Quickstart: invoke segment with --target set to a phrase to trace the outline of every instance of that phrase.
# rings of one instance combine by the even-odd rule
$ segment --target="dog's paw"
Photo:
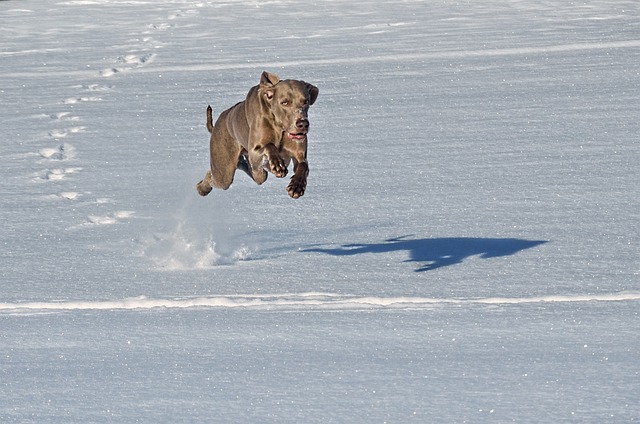
[[[278,158],[270,158],[269,161],[270,170],[276,177],[281,178],[285,177],[287,175],[288,171],[286,165],[282,159]]]
[[[304,195],[306,187],[306,180],[298,179],[294,177],[291,181],[287,188],[288,193],[290,197],[296,199]]]
[[[196,186],[198,193],[202,196],[206,196],[212,191],[212,187],[207,183],[203,180],[196,185]]]

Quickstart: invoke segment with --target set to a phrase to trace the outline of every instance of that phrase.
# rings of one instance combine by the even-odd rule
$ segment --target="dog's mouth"
[[[287,136],[288,137],[295,140],[302,140],[306,139],[307,135],[307,132],[302,132],[296,133],[286,132]]]

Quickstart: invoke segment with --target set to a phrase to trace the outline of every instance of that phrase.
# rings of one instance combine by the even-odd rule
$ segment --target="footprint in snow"
[[[89,215],[85,223],[73,228],[110,225],[113,225],[128,219],[134,216],[135,212],[133,211],[123,210],[121,211],[117,211],[111,214],[98,216],[99,215]]]
[[[147,25],[147,28],[154,30],[164,31],[168,29],[173,27],[173,25],[171,24],[165,23],[161,23],[159,24],[151,24]]]
[[[54,148],[44,148],[40,149],[39,153],[42,158],[50,160],[69,160],[75,158],[76,154],[76,150],[75,147],[68,143],[64,143],[59,146]]]
[[[101,101],[102,99],[101,97],[95,96],[82,96],[78,97],[72,97],[65,99],[63,103],[66,104],[75,104],[83,102],[92,102]]]
[[[54,200],[58,200],[73,201],[77,200],[82,196],[79,192],[65,191],[58,194],[54,194],[46,195],[42,196],[43,199]]]
[[[110,68],[100,71],[100,75],[104,77],[109,77],[121,71],[120,69],[114,68]]]
[[[156,54],[152,53],[142,55],[138,55],[132,54],[120,56],[116,59],[116,63],[123,65],[110,68],[101,71],[100,75],[104,77],[108,77],[113,75],[117,73],[124,72],[144,66],[149,63],[155,58]]]
[[[76,127],[71,127],[64,129],[55,129],[51,131],[48,133],[51,138],[57,139],[65,137],[69,134],[77,133],[82,132],[86,129],[86,127],[80,126],[74,126]]]
[[[67,200],[76,200],[82,195],[76,192],[63,192],[59,194],[60,198]]]
[[[67,131],[58,129],[54,129],[56,130],[49,131],[48,135],[53,138],[62,138],[66,136],[67,135]]]
[[[81,88],[87,91],[96,92],[105,92],[110,90],[114,87],[112,85],[92,84],[89,84],[85,85],[76,86],[77,88]]]
[[[58,168],[49,170],[45,170],[40,172],[35,175],[34,182],[60,181],[66,179],[70,175],[74,174],[83,169],[79,167],[70,167],[68,168]]]
[[[179,10],[174,13],[170,14],[168,17],[169,20],[173,20],[178,18],[187,17],[191,17],[199,14],[199,11],[194,9],[189,9],[191,10]]]
[[[137,65],[135,66],[143,65],[151,61],[156,55],[151,53],[140,56],[136,55],[130,55],[120,56],[118,60],[123,63]]]
[[[49,117],[54,120],[61,121],[71,121],[75,122],[80,120],[80,118],[76,116],[71,115],[71,112],[59,112],[54,114],[50,114]]]

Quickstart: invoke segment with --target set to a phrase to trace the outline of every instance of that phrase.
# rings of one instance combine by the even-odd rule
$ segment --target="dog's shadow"
[[[386,240],[381,243],[363,244],[349,244],[336,248],[309,248],[301,251],[323,253],[338,256],[345,256],[369,253],[379,253],[399,251],[408,251],[409,258],[404,262],[417,262],[421,265],[414,271],[422,272],[462,263],[467,258],[474,256],[482,258],[490,258],[513,255],[521,251],[546,243],[546,241],[509,238],[432,238],[412,239],[406,236]]]

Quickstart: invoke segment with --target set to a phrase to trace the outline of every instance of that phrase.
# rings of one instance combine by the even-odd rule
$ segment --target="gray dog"
[[[308,112],[309,106],[315,102],[319,92],[317,87],[299,80],[280,80],[278,76],[266,71],[262,73],[260,84],[250,89],[245,100],[222,112],[213,126],[211,106],[207,107],[207,128],[211,134],[210,143],[210,169],[203,180],[196,185],[200,195],[205,196],[215,187],[225,190],[229,188],[233,181],[236,168],[245,171],[258,185],[265,182],[269,171],[279,178],[287,176],[289,163],[293,160],[294,174],[287,188],[288,194],[293,198],[298,198],[305,193],[309,169],[307,161],[307,134],[309,129]]]

